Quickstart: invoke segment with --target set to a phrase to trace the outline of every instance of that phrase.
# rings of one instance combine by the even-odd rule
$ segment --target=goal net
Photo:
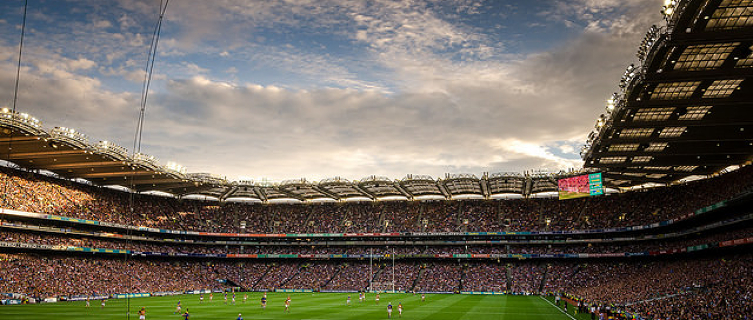
[[[392,292],[393,290],[393,282],[391,281],[382,281],[376,282],[376,281],[371,283],[371,285],[369,289],[370,292]]]

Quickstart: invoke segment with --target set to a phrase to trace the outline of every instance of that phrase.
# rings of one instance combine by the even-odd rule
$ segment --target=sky
[[[279,181],[304,178],[311,181],[337,177],[353,181],[373,175],[399,179],[411,173],[441,178],[444,174],[549,171],[582,167],[579,151],[628,64],[636,62],[635,52],[651,24],[662,24],[661,0],[488,0],[416,0],[412,1],[362,0],[171,0],[165,14],[146,108],[141,150],[164,163],[174,160],[192,172],[214,173],[232,180]],[[92,143],[107,139],[132,151],[148,53],[161,1],[29,0],[16,109],[39,118],[47,130],[57,126],[73,128],[88,135]],[[0,0],[0,106],[12,107],[24,1],[18,0]]]

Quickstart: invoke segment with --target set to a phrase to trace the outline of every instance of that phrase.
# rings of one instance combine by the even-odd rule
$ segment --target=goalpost
[[[373,281],[373,278],[370,278],[367,292],[390,292],[395,293],[395,253],[393,247],[392,253],[386,256],[391,257],[392,262],[392,266],[391,279],[384,281]],[[373,277],[373,252],[371,248],[370,249],[369,273],[371,274],[371,277]]]

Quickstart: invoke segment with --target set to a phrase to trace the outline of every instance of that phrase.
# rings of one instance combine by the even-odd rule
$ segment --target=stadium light
[[[599,129],[603,127],[606,123],[606,117],[602,114],[597,121],[596,126],[597,129]]]
[[[621,79],[619,87],[624,90],[626,89],[629,84],[630,84],[637,74],[636,73],[636,68],[634,64],[630,64],[626,69],[626,70]]]
[[[677,1],[675,0],[665,0],[664,5],[661,12],[665,15],[665,19],[671,16],[675,11],[677,5]]]
[[[186,169],[184,166],[180,165],[175,162],[170,161],[166,164],[165,168],[172,171],[179,173],[184,174],[186,173]]]
[[[651,48],[659,41],[660,33],[661,29],[655,25],[652,25],[647,32],[643,40],[642,41],[637,54],[636,55],[641,62],[645,62],[647,56],[651,50]]]

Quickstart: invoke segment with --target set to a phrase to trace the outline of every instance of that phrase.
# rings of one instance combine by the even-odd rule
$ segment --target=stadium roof
[[[587,168],[597,168],[605,173],[605,183],[614,186],[626,186],[650,182],[668,183],[693,175],[709,175],[730,166],[746,163],[753,158],[753,110],[753,64],[753,0],[697,0],[693,1],[669,1],[663,10],[668,24],[663,27],[654,26],[648,32],[637,53],[641,65],[628,67],[619,86],[620,90],[607,103],[607,112],[597,120],[596,131],[592,132],[581,154]]]
[[[448,174],[442,179],[421,175],[408,175],[399,180],[376,176],[370,176],[358,181],[335,178],[314,182],[304,179],[284,181],[280,183],[258,183],[251,181],[228,181],[222,177],[206,173],[186,173],[184,168],[174,163],[160,164],[154,157],[138,153],[132,156],[125,148],[106,141],[91,143],[88,137],[73,129],[58,127],[46,131],[39,120],[27,114],[14,113],[6,108],[0,111],[0,142],[3,151],[0,158],[25,168],[51,171],[60,176],[71,179],[83,179],[98,185],[118,185],[138,191],[160,191],[178,195],[196,194],[223,199],[244,198],[265,202],[278,199],[293,199],[304,201],[319,199],[345,200],[358,198],[375,200],[390,197],[399,197],[412,200],[425,198],[448,199],[464,196],[487,198],[502,194],[527,195],[542,192],[556,191],[556,178],[577,174],[583,172],[526,174],[518,173],[507,173],[483,174],[481,178],[471,174]]]

